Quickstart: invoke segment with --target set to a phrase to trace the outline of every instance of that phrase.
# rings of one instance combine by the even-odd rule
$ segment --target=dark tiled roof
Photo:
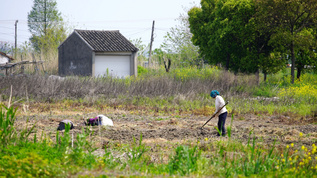
[[[117,30],[113,31],[107,31],[87,30],[75,30],[75,32],[81,36],[93,49],[94,51],[103,52],[109,52],[134,51],[138,51],[138,49]]]

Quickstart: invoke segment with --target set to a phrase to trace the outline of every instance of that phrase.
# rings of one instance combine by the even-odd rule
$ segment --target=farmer
[[[217,115],[219,115],[218,123],[218,127],[219,131],[217,135],[218,136],[220,136],[220,133],[223,136],[225,136],[226,132],[225,127],[225,123],[227,116],[227,111],[226,107],[223,107],[219,112]],[[225,105],[225,101],[224,100],[220,95],[220,93],[216,90],[212,90],[210,94],[211,97],[215,99],[215,109],[216,107],[215,114],[216,114],[221,107]]]

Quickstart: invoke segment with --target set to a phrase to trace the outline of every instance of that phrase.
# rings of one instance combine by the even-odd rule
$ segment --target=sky
[[[141,38],[142,43],[146,45],[150,43],[153,20],[155,21],[154,28],[154,34],[153,49],[159,48],[163,41],[166,34],[173,27],[180,24],[177,18],[182,14],[186,14],[186,11],[192,7],[199,6],[201,0],[88,0],[56,0],[57,4],[57,10],[61,13],[63,18],[72,33],[73,29],[94,30],[118,30],[129,40]],[[15,23],[18,19],[17,28],[17,45],[19,46],[29,39],[31,35],[28,30],[27,23],[27,17],[33,6],[33,0],[0,0],[1,7],[0,14],[0,42],[8,42],[14,45],[15,39]]]

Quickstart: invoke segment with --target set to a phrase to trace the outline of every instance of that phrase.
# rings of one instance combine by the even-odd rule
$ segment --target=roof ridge
[[[121,32],[118,30],[88,30],[78,29],[74,29],[74,31],[91,31],[104,32],[110,32],[112,31],[117,32]]]
[[[75,29],[74,31],[85,41],[92,47],[92,50],[97,51],[117,52],[122,51],[138,51],[138,48],[137,48],[125,37],[121,34],[119,30],[110,30],[112,31],[106,30],[79,30]]]

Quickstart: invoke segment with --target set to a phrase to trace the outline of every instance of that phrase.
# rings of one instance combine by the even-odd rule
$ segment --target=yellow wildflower
[[[291,143],[291,147],[294,147],[294,143]]]

